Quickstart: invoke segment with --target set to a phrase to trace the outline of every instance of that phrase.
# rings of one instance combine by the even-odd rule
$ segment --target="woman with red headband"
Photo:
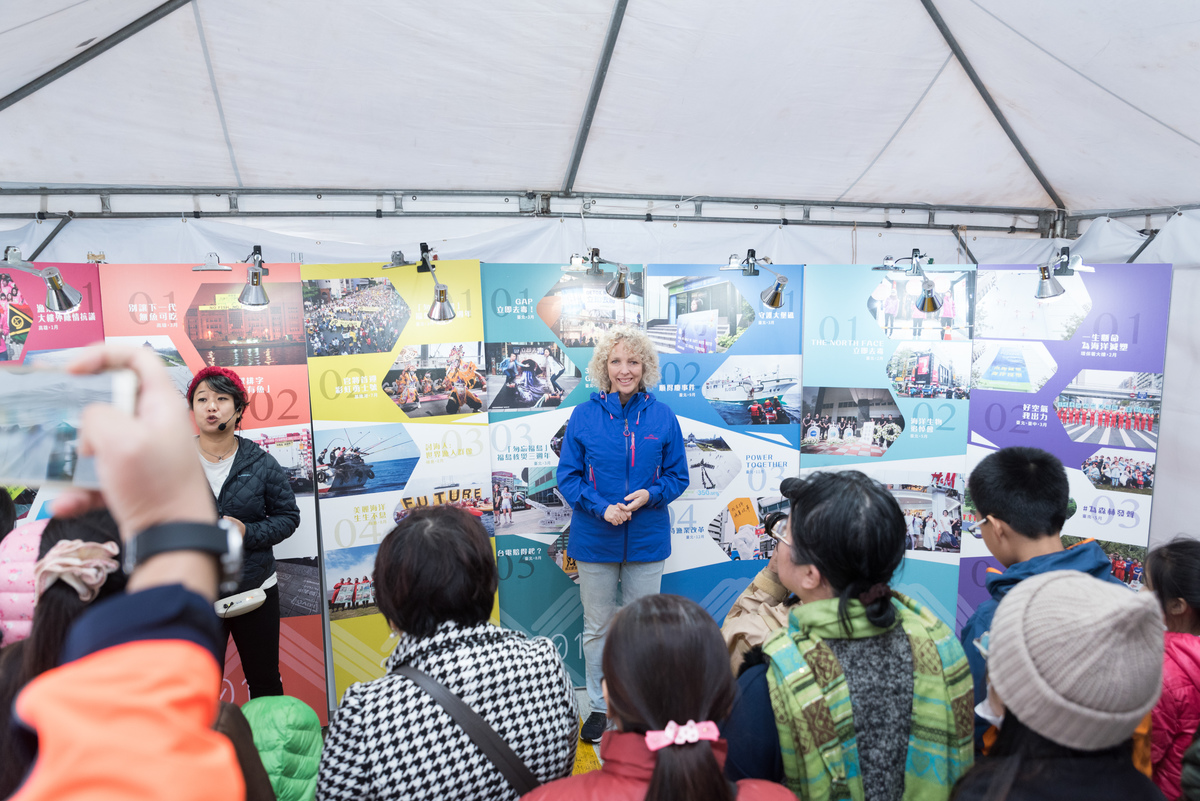
[[[235,435],[249,401],[239,376],[225,367],[209,366],[197,373],[189,387],[187,396],[199,434],[196,441],[198,456],[213,492],[219,516],[236,527],[243,535],[243,576],[234,596],[260,589],[266,596],[260,605],[243,614],[224,618],[225,631],[232,635],[239,654],[251,698],[284,694],[279,669],[280,608],[273,547],[289,537],[299,525],[299,510],[285,471],[271,455],[250,440]]]

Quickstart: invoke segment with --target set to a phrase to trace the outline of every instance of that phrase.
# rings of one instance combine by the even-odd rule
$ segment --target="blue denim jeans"
[[[601,689],[603,648],[609,622],[620,607],[646,595],[659,593],[665,561],[649,562],[597,563],[577,562],[581,600],[584,610],[583,648],[586,666],[586,682],[592,712],[605,712],[607,708]]]

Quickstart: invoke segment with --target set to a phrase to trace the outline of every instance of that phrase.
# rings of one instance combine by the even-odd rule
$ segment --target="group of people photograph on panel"
[[[987,594],[958,634],[926,606],[894,588],[906,551],[917,546],[914,525],[886,486],[854,469],[784,478],[779,489],[788,509],[766,522],[778,547],[719,622],[693,600],[659,592],[672,541],[668,505],[688,488],[689,470],[680,423],[655,393],[660,369],[654,343],[638,328],[613,325],[598,335],[588,372],[598,390],[573,409],[562,440],[556,483],[573,512],[568,556],[578,565],[587,709],[553,642],[489,623],[499,581],[492,543],[480,519],[450,505],[415,508],[382,539],[371,576],[373,599],[392,633],[383,677],[349,685],[325,734],[281,708],[268,721],[282,740],[304,728],[309,748],[295,757],[319,799],[784,799],[874,801],[965,799],[1167,799],[1200,798],[1200,746],[1192,745],[1200,709],[1200,542],[1180,538],[1148,552],[1139,593],[1113,574],[1113,563],[1094,540],[1065,547],[1060,537],[1070,502],[1067,473],[1056,457],[1035,448],[1005,447],[982,458],[967,480],[977,522],[969,528],[1004,569],[987,574]],[[98,460],[101,489],[64,491],[48,520],[6,525],[0,549],[7,571],[23,570],[24,594],[0,603],[0,798],[165,797],[169,787],[202,787],[211,798],[275,797],[282,769],[261,759],[233,707],[214,725],[230,636],[254,703],[280,696],[279,605],[272,548],[296,531],[300,516],[284,470],[256,444],[236,435],[248,398],[235,372],[212,366],[197,373],[187,391],[190,421],[179,407],[177,391],[153,352],[99,348],[80,358],[73,371],[132,368],[141,380],[136,412],[93,405],[83,417],[83,446]],[[580,743],[599,745],[601,768],[574,775]]]

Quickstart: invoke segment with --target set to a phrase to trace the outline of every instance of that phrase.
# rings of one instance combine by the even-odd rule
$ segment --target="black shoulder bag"
[[[489,759],[519,795],[524,795],[540,785],[535,775],[485,720],[445,686],[422,671],[410,665],[399,665],[392,671],[409,679],[422,689],[447,712],[485,756]]]

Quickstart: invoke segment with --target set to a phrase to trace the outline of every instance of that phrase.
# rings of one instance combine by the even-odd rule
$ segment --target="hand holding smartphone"
[[[79,454],[79,433],[82,410],[91,403],[108,403],[128,413],[133,414],[138,388],[136,373],[126,369],[83,375],[48,369],[0,368],[0,485],[67,486],[96,489],[100,486],[93,459]]]

